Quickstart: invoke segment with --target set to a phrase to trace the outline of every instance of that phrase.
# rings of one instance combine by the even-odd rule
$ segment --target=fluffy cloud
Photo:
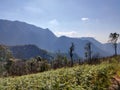
[[[81,18],[82,21],[88,21],[90,19],[88,18]]]

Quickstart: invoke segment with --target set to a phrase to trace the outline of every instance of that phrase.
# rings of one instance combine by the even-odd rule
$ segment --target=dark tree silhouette
[[[85,51],[86,49],[85,56],[87,58],[89,58],[87,59],[91,61],[92,55],[91,47],[91,43],[89,41],[87,44],[86,42]]]
[[[73,65],[73,55],[74,47],[74,43],[72,43],[69,49],[70,51],[69,52],[71,60],[71,68]]]
[[[117,53],[117,41],[119,37],[119,34],[115,32],[116,33],[110,33],[109,38],[110,38],[110,42],[114,45],[115,54],[114,54],[116,57]]]

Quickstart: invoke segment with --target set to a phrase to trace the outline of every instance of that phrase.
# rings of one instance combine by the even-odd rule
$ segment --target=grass
[[[68,68],[63,68],[55,70],[52,70],[41,73],[33,74],[29,75],[19,76],[13,78],[13,77],[0,78],[0,90],[108,90],[108,88],[111,84],[111,78],[116,74],[120,75],[120,66],[118,62],[117,60],[116,62],[116,58],[112,58],[110,63],[107,61],[105,61],[98,65],[86,65],[88,64],[82,65],[77,65],[71,68],[67,67]]]

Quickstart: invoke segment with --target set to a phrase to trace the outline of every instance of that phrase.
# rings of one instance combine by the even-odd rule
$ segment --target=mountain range
[[[52,32],[48,28],[44,29],[24,22],[19,21],[15,21],[5,20],[0,19],[0,44],[3,44],[8,46],[23,45],[30,44],[38,46],[40,48],[48,51],[54,53],[58,51],[61,51],[63,53],[68,53],[72,42],[73,42],[75,46],[75,50],[74,53],[75,53],[79,56],[83,58],[84,58],[85,54],[84,56],[85,51],[84,46],[85,48],[86,43],[91,42],[92,44],[92,55],[99,54],[101,56],[109,56],[114,54],[114,47],[113,49],[112,44],[108,43],[104,44],[99,42],[100,41],[95,40],[95,38],[89,37],[76,38],[72,38],[64,36],[58,37]],[[120,42],[118,45],[118,54],[120,54]],[[106,37],[108,37],[107,35]]]

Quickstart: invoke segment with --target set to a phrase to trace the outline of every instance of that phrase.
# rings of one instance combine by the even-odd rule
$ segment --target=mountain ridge
[[[11,46],[20,45],[33,44],[38,46],[38,47],[51,52],[55,52],[59,50],[64,53],[64,52],[67,53],[69,52],[69,48],[72,42],[75,44],[75,53],[77,53],[80,57],[84,57],[84,52],[85,52],[84,48],[86,43],[91,42],[92,44],[92,49],[93,53],[92,54],[98,53],[102,56],[109,56],[113,54],[113,50],[107,47],[110,45],[103,44],[96,40],[95,38],[89,37],[73,38],[65,36],[58,37],[50,30],[48,28],[44,29],[41,28],[31,24],[26,23],[26,22],[17,21],[1,20],[0,18],[0,44],[11,45]],[[108,50],[109,49],[111,50]]]

